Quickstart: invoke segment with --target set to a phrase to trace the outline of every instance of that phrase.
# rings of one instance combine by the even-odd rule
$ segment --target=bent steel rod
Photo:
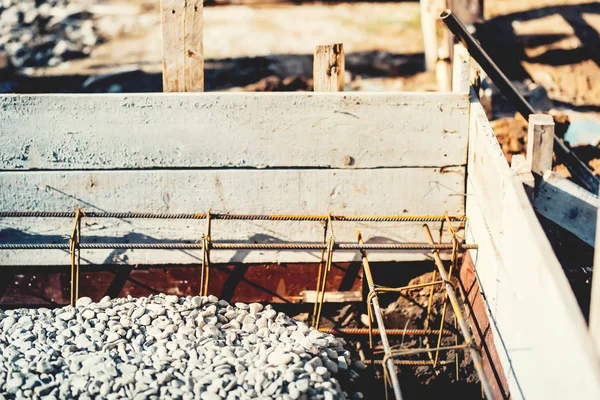
[[[341,251],[374,250],[372,251],[423,251],[430,250],[451,251],[453,245],[448,243],[436,244],[408,243],[376,244],[335,243],[334,249]],[[209,243],[209,250],[280,250],[301,251],[320,250],[327,249],[327,244],[317,243]],[[203,249],[203,243],[79,243],[78,249],[99,250],[126,249],[178,250],[176,249],[187,250]],[[61,244],[0,244],[0,250],[41,250],[45,249],[58,250],[70,250],[69,242]],[[459,245],[463,250],[478,249],[477,245]]]
[[[498,67],[481,46],[467,30],[464,25],[451,10],[444,10],[440,16],[441,19],[458,40],[466,47],[469,53],[483,69],[502,93],[516,108],[519,113],[526,119],[536,111],[533,108],[517,90],[507,77]],[[574,177],[588,190],[592,193],[598,193],[600,183],[587,166],[554,135],[554,151],[556,152],[557,158],[564,162]]]
[[[450,282],[450,278],[444,266],[438,250],[433,250],[434,262],[441,277],[445,282],[445,288],[449,299],[463,336],[465,343],[469,350],[475,368],[484,390],[487,399],[494,399],[492,389],[484,373],[483,368],[482,360],[478,352],[475,348],[475,344],[472,337],[470,330],[463,316],[460,305],[453,286]],[[423,228],[430,244],[434,244],[434,240],[428,225],[424,223]]]
[[[361,222],[436,222],[445,220],[445,216],[437,216],[423,215],[411,216],[405,215],[357,216],[327,215],[303,215],[281,214],[226,214],[210,213],[210,219],[235,220],[260,220],[283,221],[326,221],[330,218],[334,221]],[[209,213],[157,213],[135,212],[88,212],[82,211],[81,217],[93,218],[142,219],[206,219]],[[74,218],[77,212],[28,211],[4,211],[0,213],[0,218]],[[454,221],[466,221],[466,216],[450,216],[449,218]]]
[[[366,253],[363,248],[361,250],[361,258],[363,267],[367,281],[368,287],[370,292],[375,292],[375,294],[372,298],[371,302],[373,307],[373,314],[374,314],[378,324],[381,342],[386,354],[392,350],[386,332],[381,310],[376,292],[375,291],[375,285],[370,268]],[[386,364],[390,379],[395,396],[397,400],[402,400],[403,398],[393,358],[388,358]],[[359,231],[358,236],[358,243],[363,244],[362,236]]]

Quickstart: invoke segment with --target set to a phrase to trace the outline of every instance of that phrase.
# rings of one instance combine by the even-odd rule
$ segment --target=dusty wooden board
[[[341,43],[326,45],[318,45],[315,50],[314,57],[313,75],[314,87],[314,92],[340,92],[344,90],[345,68],[345,62],[343,44]]]
[[[0,154],[0,169],[120,169],[222,167],[265,168],[271,167],[366,168],[466,165],[468,98],[463,94],[414,93],[381,94],[307,93],[187,93],[180,94],[12,95],[0,95],[0,140],[3,144]]]
[[[477,275],[497,332],[495,343],[503,342],[505,351],[503,366],[508,375],[510,393],[521,393],[524,398],[565,398],[594,399],[600,397],[600,364],[581,312],[562,269],[537,219],[518,176],[508,166],[486,118],[484,110],[478,102],[473,102],[471,108],[472,129],[470,133],[469,150],[467,212],[469,223],[467,237],[481,246],[474,257]],[[493,295],[492,300],[488,299],[488,291]]]
[[[209,292],[229,301],[283,303],[289,302],[298,303],[304,300],[303,291],[315,289],[318,270],[318,264],[241,264],[225,265],[212,265]],[[81,267],[79,296],[87,296],[98,302],[105,294],[114,297],[125,297],[129,295],[137,297],[158,293],[168,293],[180,296],[197,295],[199,291],[200,270],[199,266],[174,266],[166,268],[139,268],[127,266]],[[69,303],[69,267],[44,267],[42,268],[4,268],[0,270],[0,305],[63,305]],[[341,291],[355,294],[355,301],[360,301],[362,292],[362,269],[359,262],[351,264],[345,263],[334,263],[328,277],[327,289],[332,296]]]
[[[589,192],[578,185],[559,175],[551,171],[547,171],[544,175],[538,187],[533,204],[535,210],[543,216],[557,224],[572,233],[591,246],[595,243],[597,211],[600,203],[598,197]]]
[[[161,16],[163,61],[163,92],[202,92],[204,88],[203,24],[203,0],[161,0]]]
[[[140,211],[183,213],[202,213],[211,209],[215,213],[282,214],[391,215],[464,215],[464,167],[442,169],[436,168],[386,168],[374,170],[311,170],[307,169],[257,170],[163,170],[141,171],[29,171],[0,173],[0,211],[22,210],[68,211],[80,206],[89,211]],[[94,242],[114,242],[199,241],[206,229],[204,220],[157,221],[151,220],[85,219],[82,226],[84,240]],[[323,222],[213,221],[212,241],[295,242],[323,242]],[[356,243],[356,231],[360,229],[367,243],[426,242],[420,223],[365,223],[335,222],[334,229],[336,241]],[[0,221],[0,237],[3,242],[26,243],[59,241],[71,232],[73,222],[67,219],[6,218]],[[84,263],[168,264],[199,263],[202,251],[86,251],[82,255]],[[214,251],[210,258],[215,262],[314,262],[320,260],[321,251],[309,252],[244,251]],[[69,259],[60,251],[0,251],[0,265],[62,265]],[[374,260],[430,259],[430,252],[393,253],[372,251],[369,257]],[[360,260],[355,252],[335,252],[334,261]]]

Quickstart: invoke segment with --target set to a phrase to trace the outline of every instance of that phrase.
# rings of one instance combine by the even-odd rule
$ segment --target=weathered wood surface
[[[600,226],[600,219],[597,215],[596,220],[596,243],[594,253],[592,281],[589,318],[589,330],[597,350],[598,354],[600,354]]]
[[[339,44],[321,45],[317,46],[314,55],[313,79],[315,92],[337,92],[344,91],[345,71],[345,61],[343,44]]]
[[[427,70],[433,70],[436,64],[438,55],[437,53],[438,47],[435,12],[433,2],[434,0],[420,0],[421,22],[421,26],[423,35],[425,58],[425,65]]]
[[[495,340],[513,398],[563,398],[596,399],[600,397],[600,362],[582,314],[562,269],[535,215],[520,180],[508,165],[480,104],[475,100],[471,106],[471,126],[469,148],[467,201],[467,240],[478,244],[480,249],[471,252],[478,277],[496,333]]]
[[[533,200],[535,184],[535,179],[531,171],[529,164],[524,156],[520,154],[514,154],[511,160],[511,169],[518,175],[522,182],[529,199]]]
[[[202,92],[204,87],[203,25],[203,0],[190,0],[186,1],[176,0],[161,0],[161,14],[163,61],[163,92]]]
[[[121,169],[229,167],[258,168],[279,167],[364,168],[466,165],[468,98],[462,94],[415,93],[384,94],[312,93],[243,93],[191,94],[5,95],[0,95],[0,139],[2,146],[0,153],[0,169]]]
[[[600,204],[598,197],[562,176],[551,171],[546,171],[538,187],[533,204],[536,211],[546,218],[572,233],[586,243],[593,247],[595,243],[597,211]]]
[[[447,211],[451,215],[464,215],[464,167],[447,168],[384,168],[375,170],[285,169],[274,170],[234,169],[119,171],[44,171],[0,172],[0,211],[24,210],[69,211],[79,206],[89,211],[134,211],[203,213],[210,209],[217,213],[282,214],[391,215],[440,215]],[[82,227],[83,241],[112,242],[199,241],[205,230],[205,221],[183,220],[166,221],[137,219],[126,221],[114,219],[86,219]],[[218,241],[291,242],[321,242],[323,238],[323,222],[233,221],[215,220],[213,224],[212,240]],[[0,241],[12,243],[44,243],[64,240],[72,228],[72,221],[65,219],[4,218],[0,220]],[[355,231],[360,228],[367,243],[426,241],[420,223],[365,223],[333,222],[336,241],[356,243]],[[201,251],[82,251],[82,263],[165,264],[196,263],[201,259]],[[234,251],[216,251],[210,254],[213,262],[317,262],[321,252]],[[0,251],[0,265],[62,265],[69,261],[65,252],[47,251]],[[431,256],[427,251],[398,254],[372,251],[372,260],[427,259]],[[334,259],[338,261],[359,259],[355,252],[336,252]]]
[[[208,292],[229,301],[283,303],[289,302],[297,303],[305,300],[304,291],[315,289],[319,264],[234,264],[230,265],[212,264]],[[182,296],[195,295],[199,294],[200,266],[179,266],[148,268],[141,268],[123,265],[116,265],[101,270],[97,267],[81,267],[79,296],[88,296],[98,302],[105,294],[114,297],[125,297],[129,295],[136,297],[159,293],[167,293]],[[0,268],[0,305],[22,306],[27,305],[64,305],[69,303],[69,267],[45,267],[41,268]],[[359,261],[355,263],[334,263],[328,276],[327,289],[332,294],[342,291],[344,293],[355,293],[360,298],[362,287],[362,271]]]
[[[552,169],[552,162],[554,138],[554,132],[555,124],[551,115],[539,114],[534,114],[529,116],[528,121],[528,131],[527,158],[531,171],[541,176],[547,171]]]
[[[470,77],[471,73],[471,58],[466,48],[461,44],[456,44],[454,47],[454,57],[452,67],[452,92],[457,93],[469,93],[471,85]]]

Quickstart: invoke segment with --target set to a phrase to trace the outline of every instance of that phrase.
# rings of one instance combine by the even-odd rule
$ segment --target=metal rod
[[[377,294],[375,293],[371,301],[377,323],[380,329],[380,336],[382,345],[387,354],[391,349],[387,335]],[[402,400],[403,398],[393,359],[389,358],[386,363],[388,373],[395,396],[397,400]],[[371,272],[367,256],[365,251],[361,249],[362,263],[368,286],[371,292],[375,292],[375,284]],[[358,240],[359,244],[363,244],[362,236],[359,231],[358,236]]]
[[[477,62],[487,74],[502,93],[516,108],[519,113],[527,120],[530,115],[536,113],[533,108],[517,90],[507,77],[497,66],[481,46],[467,30],[464,25],[451,10],[446,10],[441,13],[440,18],[454,35],[466,48],[469,53]],[[571,173],[586,189],[592,193],[598,193],[600,183],[587,166],[555,136],[554,139],[554,150],[558,159],[565,163]]]
[[[483,370],[482,360],[479,354],[475,348],[471,333],[462,314],[461,307],[454,291],[454,288],[450,282],[450,278],[445,268],[437,250],[433,250],[432,252],[435,264],[441,277],[446,283],[445,285],[446,291],[463,336],[470,353],[476,371],[484,389],[485,394],[488,399],[493,399],[493,394],[492,389]],[[423,224],[423,228],[430,244],[435,242],[430,230],[427,224]]]
[[[444,220],[445,216],[363,216],[321,215],[299,215],[277,214],[270,215],[233,214],[225,214],[211,213],[210,217],[213,219],[232,220],[262,220],[285,221],[326,221],[330,218],[335,221],[358,222],[435,222]],[[82,217],[91,218],[103,218],[134,219],[138,218],[147,219],[207,219],[207,213],[152,213],[130,212],[86,212],[82,211]],[[13,217],[24,218],[30,217],[37,218],[74,218],[77,212],[21,211],[4,211],[0,213],[0,218],[9,218]],[[449,216],[454,221],[466,221],[466,216]]]
[[[433,362],[429,360],[394,360],[394,365],[415,366],[422,366],[433,365]],[[382,365],[384,360],[369,360],[367,359],[363,361],[364,364],[369,365],[375,364],[376,365]],[[454,361],[441,361],[437,364],[444,365],[450,363]]]
[[[408,243],[382,244],[369,244],[337,243],[333,246],[335,250],[346,251],[373,250],[421,251],[432,250],[448,251],[452,250],[452,243],[434,244]],[[210,250],[305,250],[320,250],[327,249],[327,244],[315,243],[210,243]],[[183,249],[194,250],[203,248],[203,243],[81,243],[78,248],[91,250],[134,249],[172,250]],[[0,244],[0,250],[40,250],[44,249],[65,250],[69,250],[71,246],[67,243],[62,244]],[[477,249],[477,245],[468,244],[470,245],[459,245],[462,250]]]
[[[419,336],[436,335],[441,334],[439,330],[411,329],[386,329],[386,334],[390,336],[398,336],[402,335],[411,336]],[[322,332],[337,335],[368,335],[370,331],[366,328],[318,328]],[[378,329],[372,329],[372,334],[379,334],[380,330]],[[447,331],[443,331],[445,336],[450,336],[453,334]]]

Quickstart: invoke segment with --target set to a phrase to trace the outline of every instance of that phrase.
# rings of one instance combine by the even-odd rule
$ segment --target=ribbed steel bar
[[[211,219],[234,220],[261,220],[284,221],[327,221],[330,216],[333,221],[362,222],[436,222],[445,220],[445,216],[374,216],[310,215],[270,214],[257,215],[249,214],[225,214],[211,213]],[[157,213],[135,212],[90,212],[82,211],[82,217],[92,218],[143,219],[206,219],[207,213]],[[28,217],[41,218],[74,218],[77,212],[21,211],[4,211],[0,213],[0,218],[9,218],[13,217],[24,218]],[[450,216],[449,218],[454,221],[466,221],[466,216]]]
[[[437,250],[433,250],[434,262],[442,279],[446,282],[445,287],[448,298],[449,299],[463,336],[473,361],[474,367],[481,382],[487,399],[493,399],[493,393],[489,382],[483,370],[482,360],[478,352],[475,347],[471,333],[466,321],[463,316],[460,304],[453,287],[450,282],[450,278],[443,264],[443,262]],[[427,224],[423,224],[424,231],[427,236],[429,243],[434,243],[433,237]]]
[[[386,334],[391,336],[395,335],[418,336],[437,335],[441,332],[438,330],[412,329],[386,329]],[[337,329],[333,328],[319,328],[320,331],[325,333],[337,335],[368,335],[370,331],[366,328],[341,328]],[[372,334],[379,334],[379,329],[372,329]],[[444,330],[444,334],[448,336],[453,335],[449,332]]]
[[[447,243],[437,244],[405,243],[383,244],[370,244],[336,243],[333,249],[343,251],[358,251],[362,250],[383,251],[387,250],[406,251],[420,251],[433,250],[448,251],[452,250],[452,244]],[[317,243],[210,243],[210,250],[286,250],[295,251],[318,250],[327,249],[327,244]],[[166,250],[189,249],[203,249],[203,243],[81,243],[78,248],[83,249],[99,250],[104,249],[145,249]],[[30,250],[53,249],[69,249],[69,243],[62,244],[0,244],[0,250]],[[477,245],[461,245],[461,249],[477,249]]]
[[[394,360],[394,365],[413,366],[422,366],[433,365],[433,361],[429,360]],[[367,359],[363,361],[364,364],[369,365],[375,364],[376,365],[382,365],[384,362],[384,360],[371,360]],[[441,361],[437,364],[444,365],[449,362]]]
[[[380,337],[382,345],[386,353],[391,351],[391,347],[386,332],[382,314],[377,295],[376,294],[371,298],[371,303],[377,324],[380,329]],[[397,400],[402,400],[403,398],[399,380],[395,368],[393,359],[389,358],[386,363],[388,374],[396,399]],[[366,278],[368,287],[371,292],[375,292],[375,285],[367,257],[367,253],[363,250],[361,250],[361,258],[364,274]],[[363,244],[363,240],[359,231],[357,237],[359,244]],[[368,303],[366,307],[370,307]]]

